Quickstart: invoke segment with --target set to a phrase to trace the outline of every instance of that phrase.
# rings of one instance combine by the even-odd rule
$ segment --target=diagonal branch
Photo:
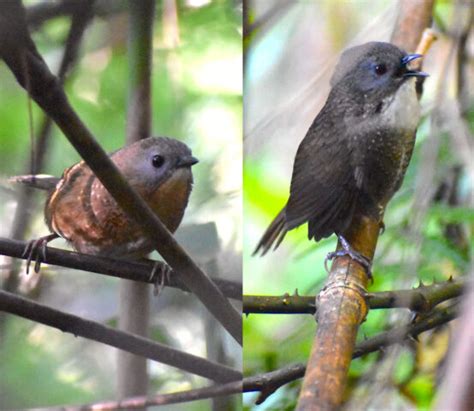
[[[240,394],[242,391],[242,381],[236,381],[224,384],[211,386],[180,392],[163,394],[159,394],[147,397],[143,396],[125,399],[118,401],[110,401],[80,406],[62,406],[61,409],[65,411],[108,411],[124,409],[128,410],[135,409],[143,409],[148,406],[155,406],[189,402],[199,400],[224,396],[235,394]]]
[[[27,83],[31,97],[56,123],[74,147],[128,216],[133,219],[153,242],[157,250],[169,265],[176,270],[183,282],[203,303],[239,344],[242,344],[241,317],[221,292],[178,243],[164,225],[145,202],[130,186],[72,108],[62,87],[55,76],[51,74],[46,64],[36,49],[27,29],[24,9],[19,1],[9,0],[3,2],[0,11],[0,55],[11,70],[20,84],[25,88]]]
[[[231,368],[172,348],[160,343],[122,331],[116,330],[111,327],[51,308],[5,291],[0,291],[0,310],[43,324],[56,328],[62,331],[103,343],[149,359],[163,363],[218,382],[227,382],[240,380],[242,377],[240,372]]]
[[[290,365],[274,371],[244,378],[242,382],[238,381],[175,393],[159,394],[152,396],[131,398],[120,401],[110,401],[81,406],[64,406],[60,408],[69,411],[87,411],[94,410],[107,411],[122,409],[138,409],[147,406],[160,405],[193,401],[208,398],[245,392],[261,392],[256,404],[261,404],[273,393],[282,386],[295,380],[303,377],[306,368],[304,364],[299,363]],[[415,324],[381,334],[358,345],[352,358],[357,358],[375,351],[380,350],[389,345],[399,343],[404,339],[414,338],[422,332],[435,328],[454,319],[457,314],[455,305],[446,309],[438,310],[430,316]]]
[[[357,344],[352,355],[353,359],[359,358],[370,353],[381,350],[385,347],[402,342],[406,340],[413,339],[423,332],[433,329],[449,322],[457,317],[457,304],[455,304],[443,309],[437,309],[428,316],[416,323],[405,326],[402,326],[380,334],[361,343]],[[270,395],[283,385],[305,376],[306,366],[303,364],[293,364],[272,372],[244,378],[243,392],[254,392],[256,391],[261,393],[256,404],[261,404]]]
[[[76,62],[83,36],[87,27],[93,18],[92,7],[95,0],[89,0],[80,4],[74,4],[74,8],[71,10],[72,16],[68,35],[64,46],[64,50],[57,76],[60,81],[64,83],[67,73],[73,67]],[[50,138],[52,127],[52,122],[49,117],[43,116],[37,137],[35,147],[32,151],[32,157],[25,166],[25,172],[34,173],[39,172],[43,170]],[[17,205],[13,220],[11,232],[11,237],[15,239],[23,239],[30,219],[30,215],[28,211],[35,197],[25,187],[21,187],[18,194]],[[17,286],[17,270],[13,269],[8,275],[3,288],[8,291],[14,291]]]
[[[77,8],[83,5],[84,1],[82,0],[65,0],[55,1],[45,0],[37,4],[33,4],[26,8],[26,16],[28,25],[32,30],[36,30],[40,29],[42,25],[48,22],[49,20],[61,17],[73,15],[77,10]],[[107,16],[124,12],[126,8],[126,4],[121,1],[96,0],[93,9],[93,14],[102,18],[106,18]]]

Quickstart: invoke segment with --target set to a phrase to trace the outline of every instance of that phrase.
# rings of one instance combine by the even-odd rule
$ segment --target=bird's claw
[[[328,253],[325,259],[324,263],[326,271],[329,273],[328,265],[328,261],[332,260],[337,257],[348,256],[353,260],[357,262],[364,268],[369,279],[373,282],[373,278],[371,270],[371,261],[367,258],[358,252],[353,249],[344,237],[338,236],[340,242],[343,248],[340,250]]]
[[[165,263],[158,261],[156,261],[153,267],[152,271],[150,275],[150,282],[153,282],[154,286],[153,292],[154,296],[159,296],[163,289],[166,283],[170,283],[170,275],[172,271],[171,267]]]
[[[22,254],[22,257],[27,257],[26,264],[26,273],[28,276],[30,265],[34,258],[35,261],[34,270],[35,274],[39,272],[41,267],[41,263],[46,261],[47,247],[48,242],[58,237],[56,234],[49,234],[51,235],[41,237],[37,239],[29,241],[26,246]]]

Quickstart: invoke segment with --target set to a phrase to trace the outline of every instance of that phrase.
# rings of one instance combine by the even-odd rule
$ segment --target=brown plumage
[[[154,248],[135,222],[129,219],[88,166],[82,161],[66,170],[54,189],[50,194],[45,206],[45,219],[50,230],[68,241],[77,251],[90,254],[121,257],[144,256]],[[171,232],[175,231],[182,220],[192,187],[193,180],[191,166],[198,161],[192,156],[189,148],[183,143],[173,139],[161,137],[151,137],[125,147],[111,154],[111,158],[129,182],[145,200]]]

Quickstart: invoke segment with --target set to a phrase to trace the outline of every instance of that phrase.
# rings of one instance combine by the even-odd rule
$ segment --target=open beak
[[[191,156],[184,156],[179,158],[177,163],[177,167],[190,167],[198,163],[199,161],[198,159],[190,155]]]
[[[410,62],[416,59],[423,57],[423,55],[419,54],[409,54],[404,57],[403,57],[401,62],[402,66],[405,66],[406,70],[406,71],[403,75],[403,77],[428,77],[429,75],[428,73],[418,70],[411,70],[406,67]]]

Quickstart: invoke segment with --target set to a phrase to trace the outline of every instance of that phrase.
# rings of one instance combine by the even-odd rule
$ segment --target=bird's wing
[[[353,163],[350,146],[346,136],[348,131],[343,120],[337,121],[332,121],[333,116],[329,116],[324,113],[326,106],[316,118],[299,147],[295,159],[291,185],[290,196],[286,209],[286,218],[287,228],[291,229],[304,223],[309,222],[308,236],[317,240],[330,235],[334,232],[344,230],[350,222],[357,197],[357,168]]]

